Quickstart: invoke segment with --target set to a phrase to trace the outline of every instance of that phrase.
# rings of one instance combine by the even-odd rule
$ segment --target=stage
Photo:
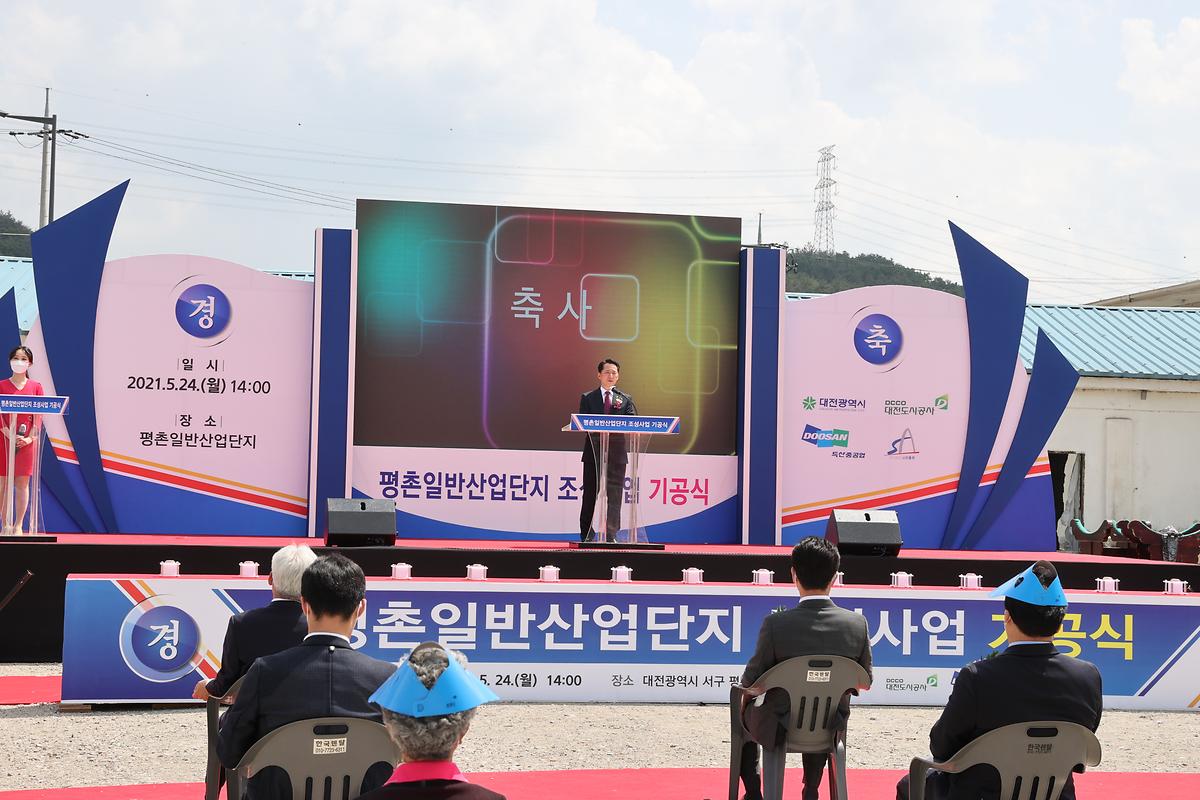
[[[27,569],[35,575],[0,614],[7,635],[0,642],[0,662],[60,662],[66,576],[71,573],[158,574],[161,560],[178,560],[183,575],[235,576],[242,561],[256,561],[265,576],[274,550],[294,542],[320,544],[322,540],[266,537],[57,534],[58,542],[0,542],[0,593],[6,592]],[[613,566],[629,566],[634,581],[681,581],[682,570],[692,567],[703,569],[705,582],[750,583],[753,569],[773,570],[776,584],[789,582],[789,547],[670,545],[660,552],[577,550],[565,542],[399,539],[394,547],[342,548],[371,577],[388,577],[393,563],[410,563],[414,578],[464,578],[468,564],[486,564],[489,578],[537,580],[539,566],[557,565],[562,580],[608,580]],[[1162,592],[1164,579],[1178,578],[1200,587],[1200,565],[1074,554],[983,551],[902,550],[897,557],[844,556],[844,583],[860,586],[889,586],[892,572],[912,573],[914,587],[957,588],[961,573],[981,574],[983,586],[996,586],[1038,558],[1048,557],[1055,562],[1067,590],[1094,590],[1096,577],[1118,577],[1122,591]]]

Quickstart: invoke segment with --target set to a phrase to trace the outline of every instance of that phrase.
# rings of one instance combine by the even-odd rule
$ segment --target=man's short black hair
[[[799,541],[792,550],[792,567],[796,578],[804,589],[824,589],[832,583],[840,565],[840,555],[835,546],[824,538],[816,537],[808,537]]]
[[[1060,630],[1066,610],[1066,606],[1045,606],[1037,605],[1009,597],[1004,597],[1005,608],[1017,628],[1027,636],[1042,638],[1051,637]],[[1038,560],[1033,567],[1033,572],[1043,586],[1048,588],[1057,577],[1057,571],[1053,564],[1045,560]]]
[[[334,616],[344,619],[350,619],[365,596],[366,585],[363,570],[355,562],[340,554],[335,553],[318,559],[306,568],[301,580],[301,596],[317,616]]]
[[[597,373],[603,372],[605,365],[611,364],[616,367],[619,372],[620,368],[620,364],[615,360],[611,358],[606,358],[598,363],[597,368]]]

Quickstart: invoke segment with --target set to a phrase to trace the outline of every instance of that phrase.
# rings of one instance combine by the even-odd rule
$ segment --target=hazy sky
[[[91,140],[59,145],[57,209],[59,216],[127,177],[133,180],[109,254],[114,257],[165,252],[201,253],[265,269],[309,270],[315,227],[352,227],[355,197],[731,215],[744,218],[744,241],[753,242],[760,210],[766,240],[802,244],[812,239],[817,148],[837,145],[836,249],[880,253],[910,266],[958,277],[945,220],[953,219],[1031,278],[1033,299],[1078,303],[1200,276],[1200,7],[1188,2],[773,2],[769,0],[392,2],[5,2],[0,21],[0,110],[40,115],[47,85],[62,128],[86,132]],[[0,205],[31,224],[37,220],[40,154],[28,137],[0,136]],[[0,130],[31,128],[4,120]]]

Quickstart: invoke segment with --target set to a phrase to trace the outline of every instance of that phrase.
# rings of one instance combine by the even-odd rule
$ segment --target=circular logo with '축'
[[[186,333],[197,338],[208,339],[220,335],[229,325],[231,318],[231,305],[227,296],[218,288],[210,284],[198,283],[187,288],[179,296],[175,305],[175,314],[177,322]]]
[[[860,357],[871,364],[884,365],[894,361],[900,354],[903,344],[903,334],[897,322],[885,314],[874,313],[863,317],[856,325],[853,334],[855,348]]]
[[[120,630],[120,652],[127,666],[137,675],[149,681],[160,683],[174,681],[192,672],[199,660],[200,634],[198,625],[190,615],[177,607],[162,604],[162,597],[155,597],[144,601],[131,609],[123,621]]]

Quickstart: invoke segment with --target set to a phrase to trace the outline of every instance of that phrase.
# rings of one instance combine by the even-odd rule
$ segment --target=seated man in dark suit
[[[365,611],[365,577],[360,567],[344,556],[336,554],[317,559],[303,574],[301,585],[301,603],[308,621],[308,634],[300,645],[257,660],[248,670],[243,685],[221,728],[217,743],[217,756],[227,769],[235,768],[252,744],[273,730],[295,721],[328,716],[353,717],[382,721],[380,712],[369,704],[368,698],[395,670],[395,666],[354,651],[349,643],[356,621]],[[278,797],[276,790],[257,782],[262,773],[250,781],[248,796],[254,798]],[[365,788],[375,788],[387,777],[386,770]]]
[[[973,662],[960,672],[946,706],[930,733],[930,752],[938,762],[948,759],[969,742],[990,731],[1010,724],[1047,720],[1073,722],[1096,731],[1102,714],[1102,684],[1096,665],[1059,653],[1052,640],[1060,629],[1068,603],[1054,566],[1043,559],[992,592],[991,597],[1004,596],[1004,623],[1009,646],[996,657]],[[999,782],[995,769],[978,765],[959,774],[931,773],[926,783],[926,797],[935,800],[946,798],[998,798]],[[897,785],[898,800],[908,799],[908,776]],[[1069,800],[1076,798],[1070,775],[1060,797]]]
[[[273,554],[268,581],[272,588],[272,601],[266,606],[249,610],[230,617],[224,640],[220,668],[213,680],[200,680],[194,688],[193,697],[199,700],[224,696],[231,686],[247,672],[253,662],[259,657],[276,653],[299,644],[308,631],[307,621],[300,604],[301,579],[305,570],[318,556],[306,545],[288,545]]]
[[[468,781],[451,759],[466,734],[479,706],[499,699],[482,681],[466,669],[464,656],[432,642],[426,642],[415,648],[392,676],[369,698],[383,709],[384,722],[392,739],[402,754],[401,762],[385,786],[361,796],[361,800],[505,800],[504,796]]]
[[[829,596],[840,562],[840,555],[835,546],[822,538],[808,536],[793,547],[791,574],[801,599],[796,608],[770,614],[763,621],[755,651],[744,671],[741,686],[748,687],[771,667],[790,658],[813,655],[840,656],[856,660],[871,674],[871,653],[866,619],[861,615],[836,606]],[[759,759],[758,745],[748,742],[743,749],[741,774],[747,800],[761,800],[761,779],[758,771]],[[828,756],[824,754],[803,754],[804,769],[803,800],[817,800],[819,786]],[[770,713],[770,709],[752,705],[746,710],[747,729],[755,729],[751,715]],[[849,700],[845,697],[839,710],[846,717],[849,713]]]

